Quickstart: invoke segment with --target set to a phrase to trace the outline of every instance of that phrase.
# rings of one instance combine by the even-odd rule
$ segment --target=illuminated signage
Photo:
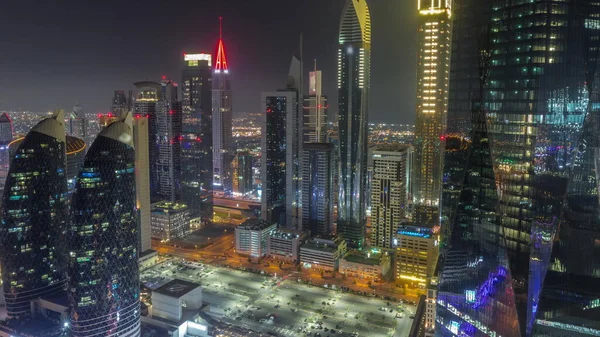
[[[467,303],[473,303],[475,302],[476,292],[475,290],[465,290],[465,299]]]
[[[199,53],[201,54],[184,54],[184,61],[208,61],[209,65],[210,65],[212,61],[212,57],[211,54]]]

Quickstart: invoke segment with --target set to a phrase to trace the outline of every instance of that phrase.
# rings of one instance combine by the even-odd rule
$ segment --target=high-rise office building
[[[470,111],[477,111],[478,118],[473,118],[472,132],[480,139],[473,137],[460,197],[455,212],[448,212],[447,224],[450,229],[442,255],[443,266],[438,289],[438,315],[436,333],[444,336],[481,333],[506,336],[566,336],[599,334],[598,327],[600,288],[598,244],[599,234],[597,188],[595,168],[597,141],[591,130],[597,129],[598,93],[598,50],[600,5],[594,1],[532,2],[519,4],[512,2],[482,2],[462,0],[455,2],[455,23],[463,27],[452,35],[456,41],[466,40],[466,33],[482,36],[456,57],[466,60],[468,55],[481,66],[478,78],[486,79],[480,89],[468,85],[467,74],[473,66],[461,68],[462,76],[451,76],[450,91],[474,99]]]
[[[232,92],[229,79],[229,70],[225,54],[225,50],[221,33],[218,44],[217,53],[212,80],[212,126],[213,148],[213,167],[214,175],[213,184],[214,188],[228,192],[232,192],[232,173],[231,168],[232,152]]]
[[[322,94],[322,72],[316,70],[316,64],[315,67],[315,71],[309,72],[309,88],[308,95],[304,95],[303,118],[303,143],[322,143],[326,142],[327,122],[327,96]]]
[[[76,190],[72,199],[71,224],[69,228],[69,300],[71,320],[69,327],[73,337],[93,336],[140,336],[139,272],[137,250],[138,245],[136,197],[135,188],[135,157],[131,114],[129,113],[121,120],[113,123],[100,132],[86,155],[85,162],[80,171]]]
[[[237,153],[232,162],[233,191],[235,193],[243,195],[249,193],[253,192],[253,160],[252,156],[249,152],[243,151]]]
[[[451,14],[450,0],[437,1],[419,0],[419,8],[417,82],[417,104],[415,134],[415,147],[413,175],[414,181],[413,185],[414,217],[416,223],[425,224],[432,226],[439,225],[439,209],[440,205],[445,137],[445,128],[448,94],[448,87],[450,56]]]
[[[67,283],[65,233],[67,229],[68,213],[68,202],[66,172],[66,152],[64,111],[56,110],[52,117],[44,119],[32,128],[20,145],[12,159],[3,197],[3,219],[0,226],[0,264],[2,268],[3,287],[8,317],[21,317],[30,315],[30,300],[45,296],[56,296],[64,292]]]
[[[408,182],[410,178],[410,166],[412,154],[412,147],[400,145],[383,145],[377,147],[372,151],[370,151],[372,167],[372,174],[370,194],[371,202],[371,245],[375,247],[387,249],[393,248],[393,240],[402,220],[406,219],[408,202]]]
[[[332,234],[333,230],[333,195],[334,191],[333,187],[333,156],[334,148],[333,144],[327,143],[303,143],[302,166],[302,213],[301,230],[304,232],[310,232],[311,236],[320,235],[326,236]]]
[[[133,139],[135,151],[135,165],[136,169],[135,173],[136,189],[136,204],[138,213],[140,244],[138,248],[139,254],[151,249],[151,203],[150,180],[149,133],[149,123],[148,116],[140,110],[133,113]]]
[[[4,189],[5,183],[8,176],[10,162],[10,158],[9,145],[13,139],[13,126],[12,121],[7,113],[3,113],[0,117],[0,193],[2,193]]]
[[[364,247],[366,219],[366,184],[367,162],[368,124],[368,106],[370,83],[371,25],[369,9],[366,0],[347,0],[341,18],[339,33],[339,39],[337,81],[339,105],[339,151],[340,168],[337,231],[347,241],[350,246],[357,247]]]
[[[156,171],[156,160],[158,153],[155,138],[157,131],[156,121],[157,119],[156,113],[157,103],[161,96],[162,88],[161,83],[146,81],[133,83],[136,87],[137,91],[133,107],[134,114],[133,130],[136,161],[136,187],[137,205],[139,213],[139,243],[140,254],[151,248],[151,208],[152,190],[157,188],[151,184],[155,181],[150,178],[152,173]]]
[[[182,152],[182,199],[188,206],[192,217],[201,217],[203,222],[211,221],[213,213],[213,206],[212,193],[213,189],[212,112],[212,76],[211,65],[212,59],[211,54],[184,54],[181,85],[183,117]]]
[[[430,228],[406,223],[400,226],[395,234],[394,247],[396,249],[395,268],[395,275],[396,283],[401,285],[408,284],[414,287],[425,287],[434,275],[439,253],[439,227]]]
[[[155,147],[156,155],[149,158],[154,164],[152,169],[156,171],[151,172],[152,201],[157,202],[163,200],[174,202],[178,201],[181,197],[181,143],[183,139],[182,134],[182,106],[177,95],[178,86],[175,82],[165,80],[162,84],[162,90],[161,97],[156,104],[156,131],[152,145]]]
[[[110,111],[118,117],[124,116],[127,112],[131,111],[133,102],[133,92],[129,91],[126,95],[125,91],[119,90],[115,90]]]
[[[67,133],[71,136],[80,138],[86,140],[88,136],[87,124],[88,122],[83,111],[82,107],[77,103],[73,108],[73,109],[69,116],[67,128]]]
[[[298,230],[300,226],[301,189],[300,182],[300,162],[301,144],[300,140],[302,136],[301,119],[299,108],[299,93],[301,70],[301,63],[299,59],[293,56],[286,88],[275,92],[263,92],[261,102],[266,114],[262,128],[261,156],[262,180],[262,219],[279,224],[289,229]]]

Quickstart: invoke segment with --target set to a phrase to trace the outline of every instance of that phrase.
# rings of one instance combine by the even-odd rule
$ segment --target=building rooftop
[[[345,255],[343,259],[349,262],[367,265],[380,265],[383,255],[380,251],[376,250],[370,250],[365,253],[357,252],[350,252]]]
[[[321,251],[326,252],[335,252],[338,248],[340,242],[340,238],[330,239],[324,239],[316,237],[302,245],[301,248]]]
[[[412,148],[412,146],[407,144],[379,144],[375,146],[374,145],[373,151],[376,152],[403,152],[411,148]]]
[[[158,288],[153,291],[155,292],[172,297],[179,298],[199,287],[200,287],[200,284],[178,279],[175,279]]]
[[[273,223],[260,219],[248,219],[243,223],[237,226],[236,228],[246,230],[262,230],[274,225]]]
[[[274,231],[269,235],[272,237],[291,240],[299,238],[300,236],[299,234],[293,231],[284,229],[278,229]]]
[[[406,226],[401,226],[398,230],[397,234],[400,235],[410,236],[414,237],[429,238],[434,234],[434,229],[426,227],[423,227],[411,225],[404,225]]]
[[[181,203],[176,203],[164,201],[165,202],[160,202],[153,205],[152,208],[152,212],[167,213],[173,212],[174,213],[180,212],[185,210],[189,207],[185,204]]]

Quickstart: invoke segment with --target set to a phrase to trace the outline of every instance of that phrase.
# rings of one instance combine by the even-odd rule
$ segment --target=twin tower
[[[137,245],[138,239],[133,136],[131,115],[114,122],[101,131],[89,149],[78,175],[76,187],[71,197],[68,193],[66,167],[66,141],[63,111],[56,111],[54,115],[41,121],[27,135],[18,148],[12,159],[3,197],[3,215],[0,227],[0,260],[4,293],[8,315],[16,321],[25,321],[36,314],[35,301],[44,300],[64,303],[69,309],[69,318],[59,326],[73,336],[140,336],[139,274]]]

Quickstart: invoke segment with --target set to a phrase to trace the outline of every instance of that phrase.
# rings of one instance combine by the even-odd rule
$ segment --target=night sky
[[[313,59],[317,59],[318,68],[324,71],[324,91],[330,98],[330,116],[337,115],[337,95],[335,81],[337,37],[340,17],[345,0],[241,0],[145,1],[20,0],[4,2],[0,14],[0,110],[48,111],[58,107],[70,110],[76,101],[88,112],[109,111],[113,89],[133,89],[131,83],[144,79],[157,80],[164,74],[179,82],[182,53],[215,51],[219,30],[218,17],[222,15],[224,39],[234,94],[234,113],[260,111],[260,93],[285,86],[291,55],[298,52],[300,31],[304,33],[305,73],[313,68]],[[370,122],[413,123],[415,111],[416,59],[416,0],[370,0],[372,27],[372,57]]]

